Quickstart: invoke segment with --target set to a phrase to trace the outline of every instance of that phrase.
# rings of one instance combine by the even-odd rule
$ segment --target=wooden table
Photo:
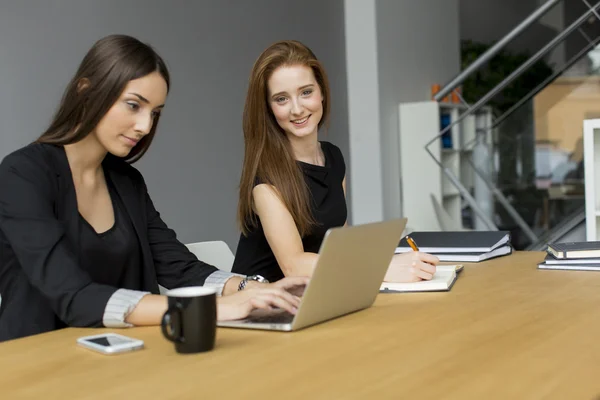
[[[523,253],[466,266],[450,293],[381,294],[372,308],[294,333],[285,333],[227,329],[219,329],[216,349],[208,354],[178,355],[156,327],[121,330],[124,334],[145,340],[146,350],[115,356],[104,356],[76,346],[76,337],[110,330],[68,329],[7,342],[0,344],[0,399],[150,399],[275,398],[370,399],[375,398],[546,399],[594,399],[600,395],[600,274],[593,272],[544,271],[536,269],[536,263],[544,258],[541,252]]]

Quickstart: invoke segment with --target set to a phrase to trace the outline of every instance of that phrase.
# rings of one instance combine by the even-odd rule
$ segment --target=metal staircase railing
[[[573,212],[565,217],[564,219],[551,230],[540,236],[540,237],[537,241],[530,244],[525,250],[530,251],[542,251],[546,249],[548,243],[558,242],[559,240],[586,220],[585,211],[585,206],[581,206]]]
[[[575,64],[580,58],[586,54],[600,43],[600,36],[592,40],[579,52],[560,67],[555,70],[552,75],[547,78],[532,90],[518,102],[494,120],[494,122],[491,126],[484,128],[479,128],[487,134],[495,129],[521,106],[531,99],[563,73]],[[493,177],[488,175],[476,166],[470,158],[466,158],[467,162],[476,174],[483,178],[483,182],[493,194],[497,197],[500,202],[504,200],[508,201],[498,187],[493,184]],[[475,138],[470,141],[465,143],[465,151],[472,149],[478,139]],[[506,210],[510,212],[511,207]]]
[[[434,97],[435,101],[439,101],[452,92],[452,90],[461,84],[474,72],[484,65],[512,41],[543,16],[558,3],[562,0],[548,0],[506,35],[490,48],[476,60],[443,87],[440,90]]]
[[[498,230],[497,226],[479,206],[469,191],[451,171],[443,165],[431,151],[428,147],[468,116],[474,113],[486,104],[530,67],[558,45],[568,36],[577,29],[591,17],[600,18],[598,11],[600,7],[600,1],[592,7],[586,0],[582,0],[587,6],[588,10],[517,68],[506,78],[478,100],[475,104],[470,105],[459,95],[460,100],[467,106],[467,110],[443,129],[424,146],[425,150],[459,192],[480,220],[491,230]],[[516,27],[447,84],[435,95],[434,100],[439,101],[461,84],[474,72],[486,63],[509,43],[556,5],[561,0],[548,0]],[[499,189],[478,168],[474,168],[474,172],[482,178],[498,201],[502,205],[528,237],[533,244],[539,240],[537,236],[510,203]],[[488,131],[496,127],[518,108],[542,89],[586,53],[585,49],[589,49],[598,42],[598,38],[589,43],[586,48],[568,61],[559,73],[555,73],[532,91],[523,99],[508,110],[494,122]]]

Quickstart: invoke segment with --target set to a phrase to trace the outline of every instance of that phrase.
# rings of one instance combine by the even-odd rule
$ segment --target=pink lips
[[[139,140],[132,139],[128,137],[123,135],[123,137],[127,143],[133,147],[133,146],[137,145],[138,141]]]
[[[299,124],[292,121],[291,121],[294,126],[298,127],[302,127],[307,124],[308,121],[311,115],[308,115],[305,120],[305,121]]]

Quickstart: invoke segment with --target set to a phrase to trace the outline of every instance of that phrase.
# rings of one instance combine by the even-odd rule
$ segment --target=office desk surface
[[[380,294],[372,308],[296,332],[286,333],[228,329],[219,329],[215,351],[194,355],[177,355],[156,326],[115,331],[146,341],[146,350],[115,356],[104,356],[76,346],[77,337],[112,330],[68,329],[7,342],[0,344],[0,399],[34,398],[45,399],[114,399],[127,397],[137,399],[233,398],[321,398],[325,399],[418,398],[593,399],[600,395],[600,272],[537,271],[535,264],[545,258],[541,252],[523,253],[466,266],[452,290],[446,293]]]

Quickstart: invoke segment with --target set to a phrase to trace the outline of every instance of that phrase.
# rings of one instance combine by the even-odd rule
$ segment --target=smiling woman
[[[291,276],[311,276],[317,260],[320,246],[328,229],[345,225],[347,219],[345,164],[340,148],[331,143],[318,140],[319,129],[328,123],[331,99],[327,75],[322,64],[308,47],[298,41],[281,41],[271,45],[259,56],[252,69],[243,118],[245,154],[239,193],[238,220],[242,231],[232,271],[276,280]],[[432,278],[438,259],[428,254],[413,252],[394,256],[385,279],[396,283]]]
[[[165,224],[151,201],[143,177],[131,164],[143,156],[151,144],[169,88],[170,78],[164,61],[151,47],[129,36],[112,35],[98,41],[88,52],[66,90],[62,101],[50,126],[36,142],[10,154],[0,163],[0,266],[0,341],[53,330],[68,326],[117,327],[158,324],[167,308],[166,297],[159,295],[159,284],[167,288],[204,285],[214,287],[221,296],[216,307],[219,320],[243,318],[254,308],[280,307],[294,313],[300,299],[286,291],[305,284],[306,279],[292,279],[276,284],[249,282],[243,277],[224,272],[197,259]]]

